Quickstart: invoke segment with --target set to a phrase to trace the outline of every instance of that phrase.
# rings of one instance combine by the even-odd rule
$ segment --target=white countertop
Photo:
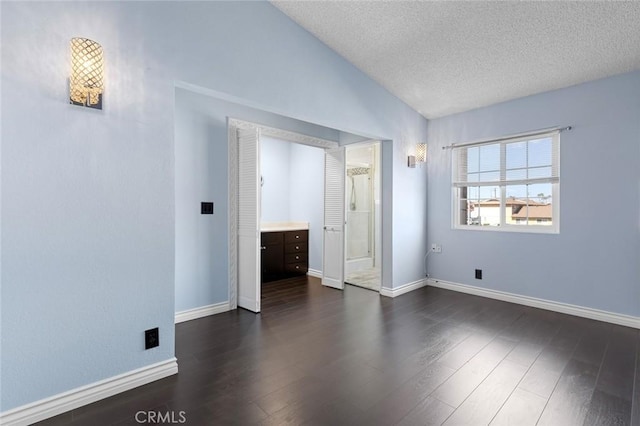
[[[287,231],[304,230],[308,230],[309,226],[308,222],[261,222],[261,232],[274,232]]]

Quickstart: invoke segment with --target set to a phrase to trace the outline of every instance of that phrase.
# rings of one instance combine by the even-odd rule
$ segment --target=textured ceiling
[[[438,117],[633,70],[640,69],[640,1],[626,2],[525,2],[391,1],[272,1],[276,7],[391,92],[428,118]]]

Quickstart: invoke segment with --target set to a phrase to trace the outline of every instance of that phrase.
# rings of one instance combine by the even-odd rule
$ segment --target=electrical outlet
[[[437,253],[441,253],[442,251],[442,246],[440,245],[436,245],[436,247],[435,252]]]
[[[432,243],[431,247],[431,251],[434,252],[436,252],[437,245],[436,243]]]
[[[150,329],[145,331],[145,350],[155,347],[159,346],[159,330],[156,326],[156,328]]]
[[[214,214],[214,203],[212,202],[202,202],[201,205],[201,214]]]
[[[481,280],[482,280],[482,270],[480,269],[475,269],[475,278]]]

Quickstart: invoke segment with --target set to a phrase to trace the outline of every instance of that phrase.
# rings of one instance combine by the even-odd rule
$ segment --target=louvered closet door
[[[325,185],[324,218],[323,271],[322,284],[331,287],[339,289],[344,289],[344,237],[345,215],[345,151],[343,147],[336,149],[326,149],[325,154]]]
[[[251,129],[238,129],[238,153],[239,159],[238,182],[238,306],[254,312],[260,312],[260,214],[259,210],[260,202],[260,185],[258,168],[259,162],[259,129],[253,128]]]

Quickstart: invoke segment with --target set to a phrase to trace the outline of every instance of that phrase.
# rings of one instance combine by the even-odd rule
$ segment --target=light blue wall
[[[640,176],[640,71],[529,97],[439,119],[429,121],[429,146],[428,227],[429,241],[442,244],[442,253],[429,255],[429,272],[435,278],[629,315],[640,316],[640,198],[638,187]],[[451,230],[451,224],[450,153],[439,148],[452,143],[508,135],[557,125],[574,125],[574,130],[561,133],[560,231],[559,235]],[[474,280],[474,268],[483,268],[483,281]]]
[[[122,373],[174,357],[173,290],[174,223],[173,88],[154,70],[144,73],[150,65],[127,25],[120,26],[118,6],[2,2],[1,38],[2,42],[2,166],[2,205],[1,384],[0,411],[5,410]],[[106,46],[108,85],[104,111],[92,111],[68,105],[69,38],[80,34],[102,41]],[[160,347],[144,351],[144,329],[159,327]],[[90,18],[98,8],[100,19]],[[67,10],[76,9],[79,15],[73,16]]]
[[[262,222],[284,222],[292,220],[291,217],[289,201],[291,197],[291,183],[290,179],[291,171],[291,148],[293,144],[286,141],[265,137],[261,137],[260,144],[260,170],[263,181],[261,196],[261,218]]]
[[[228,191],[226,183],[227,164],[226,151],[226,121],[223,115],[216,121],[202,109],[189,107],[193,105],[184,91],[177,90],[175,109],[175,286],[175,311],[179,312],[228,300],[228,235],[227,228],[228,224],[227,205]],[[200,215],[200,205],[202,201],[214,201],[214,215]]]
[[[324,215],[324,149],[299,144],[291,143],[290,185],[290,197],[289,201],[290,215],[290,221],[304,221],[309,223],[309,268],[318,271],[322,270],[323,219]]]
[[[395,141],[385,149],[394,184],[384,190],[393,196],[387,216],[391,242],[385,252],[390,287],[419,279],[426,238],[422,225],[426,207],[424,177],[406,168],[405,141],[413,143],[426,138],[427,121],[266,2],[88,2],[2,2],[2,261],[2,385],[0,407],[3,411],[160,361],[174,356],[174,269],[176,212],[174,124],[175,81],[182,81],[232,96],[254,107],[341,130]],[[79,35],[99,41],[104,47],[106,63],[105,109],[101,112],[72,107],[66,102],[69,64],[69,39]],[[160,347],[147,351],[143,350],[143,330],[160,326]]]

